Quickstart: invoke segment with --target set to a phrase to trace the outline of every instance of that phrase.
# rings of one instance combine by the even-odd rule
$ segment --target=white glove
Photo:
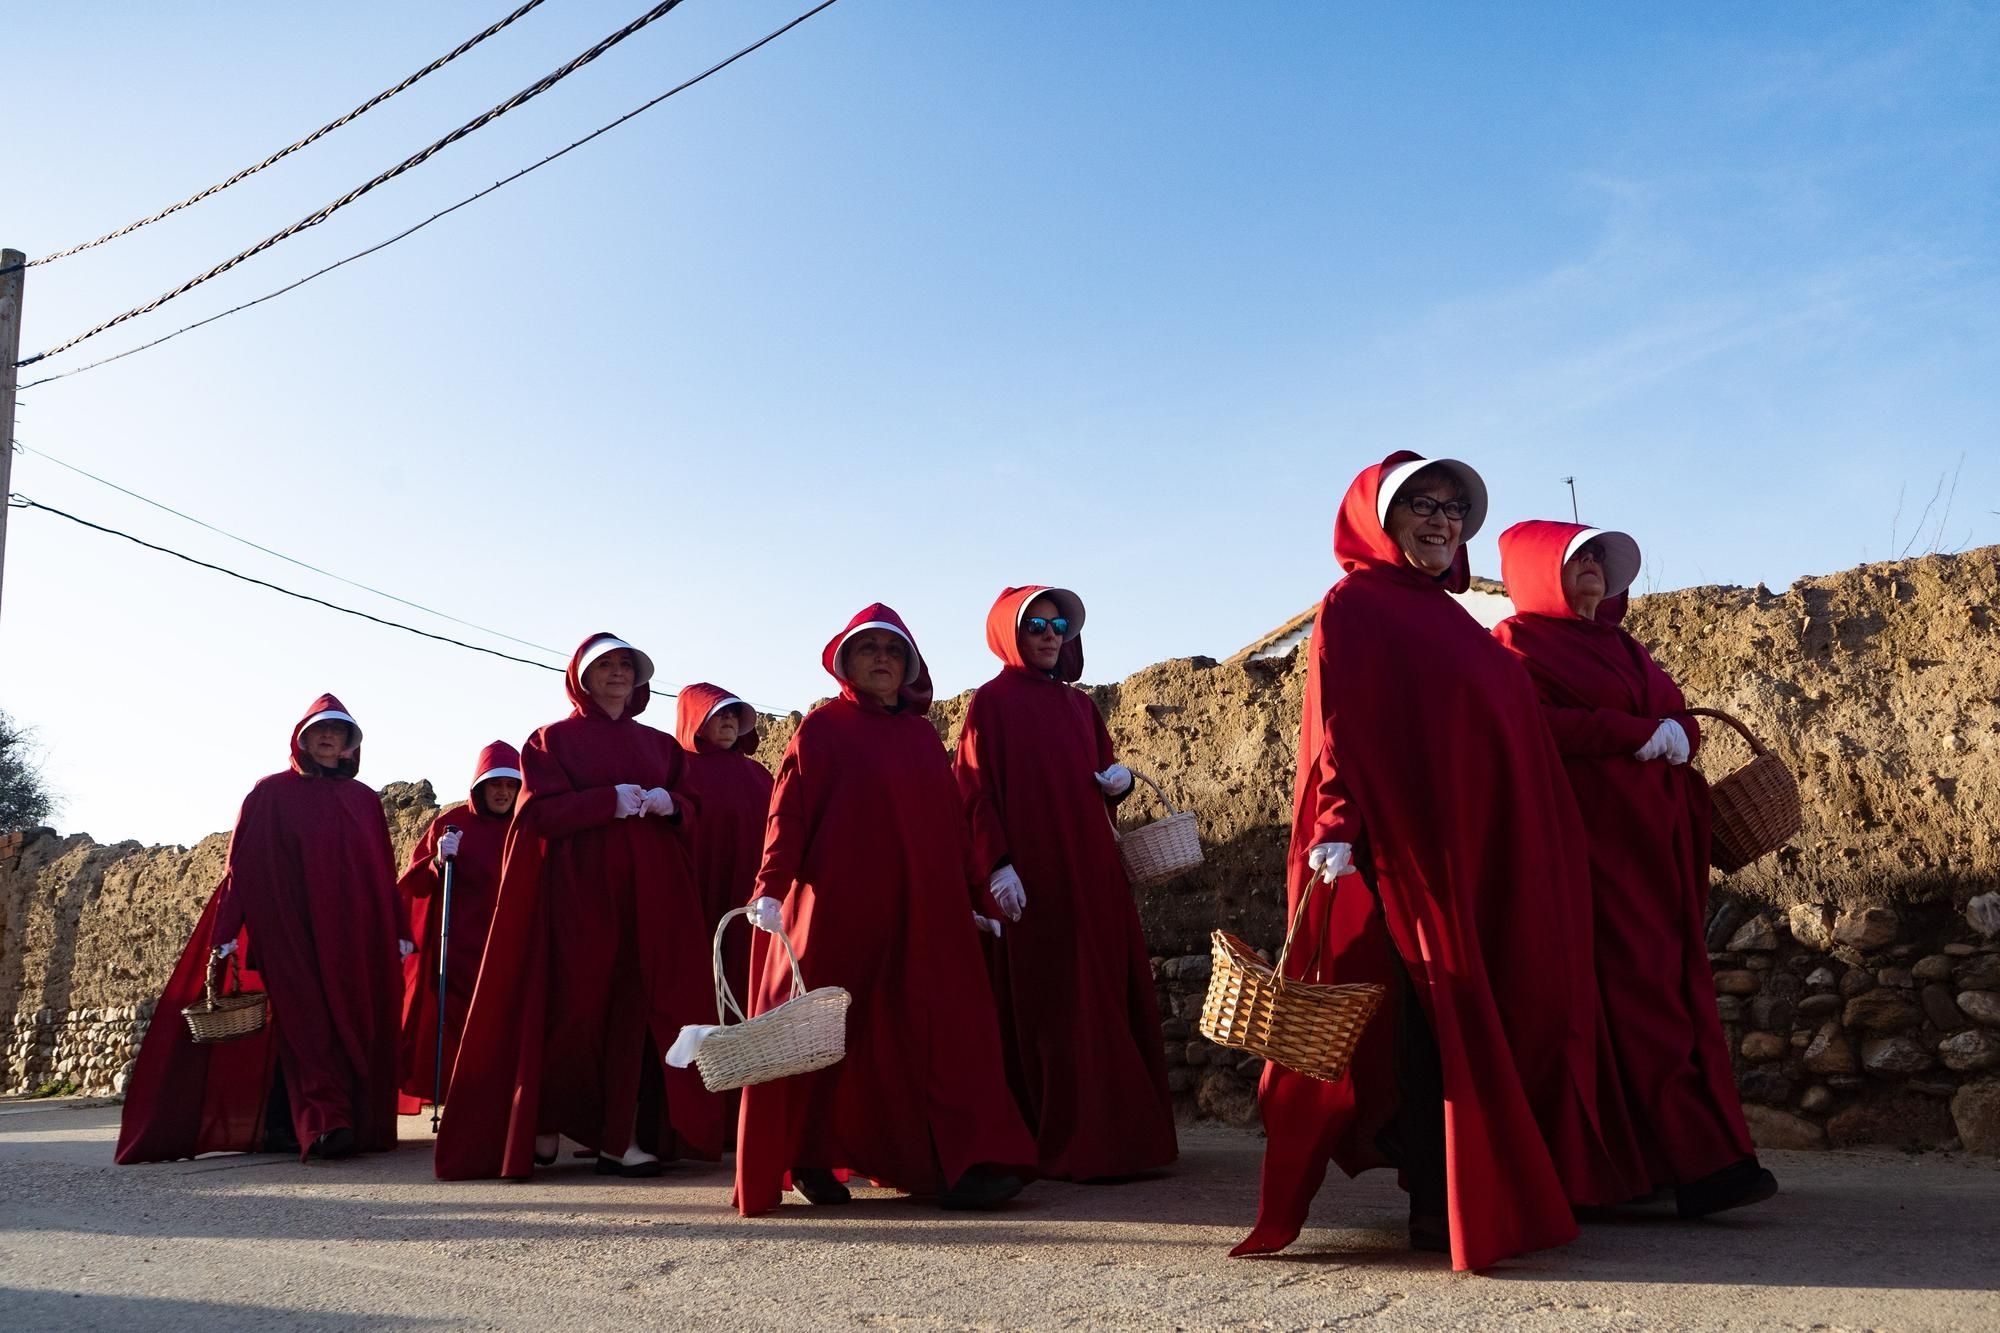
[[[237,941],[232,939],[214,949],[214,955],[219,958],[225,958],[235,953],[237,946]]]
[[[1002,923],[975,912],[972,917],[977,930],[990,934],[996,938],[1002,938]]]
[[[1331,884],[1341,875],[1355,873],[1352,858],[1352,844],[1337,842],[1317,845],[1311,848],[1308,855],[1308,865],[1325,883]]]
[[[1682,765],[1688,763],[1691,758],[1691,743],[1685,730],[1677,720],[1665,719],[1663,726],[1671,729],[1672,738],[1671,747],[1666,757],[1670,765]]]
[[[675,811],[675,804],[671,793],[663,788],[656,787],[646,790],[643,794],[642,814],[668,817],[672,817]]]
[[[644,790],[635,784],[619,784],[614,787],[616,797],[615,818],[627,818],[640,814],[644,806]]]
[[[1671,719],[1661,721],[1648,741],[1633,756],[1642,762],[1657,759],[1664,759],[1671,764],[1686,763],[1690,757],[1691,749],[1686,733],[1677,722]]]
[[[1018,922],[1025,906],[1025,892],[1021,879],[1011,863],[994,871],[989,880],[989,889],[998,908],[1007,920]]]
[[[1119,796],[1130,790],[1134,780],[1130,770],[1121,764],[1113,763],[1103,771],[1093,775],[1103,793],[1108,796]]]
[[[457,855],[462,839],[462,830],[454,828],[446,832],[439,840],[437,846],[437,857],[441,860],[448,860],[453,858]]]
[[[778,933],[781,929],[781,906],[778,900],[767,896],[763,896],[756,899],[749,905],[750,911],[749,919],[756,928],[771,933]]]
[[[406,959],[415,951],[415,946],[413,942],[406,939],[398,941],[400,957]]]

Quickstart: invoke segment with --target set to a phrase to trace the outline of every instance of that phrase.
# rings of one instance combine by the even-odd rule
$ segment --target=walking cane
[[[434,1091],[431,1129],[438,1133],[443,1099],[444,1072],[442,1064],[444,1044],[449,934],[451,911],[454,857],[445,858],[441,890],[440,953],[437,976],[437,1034],[434,1061]],[[460,832],[456,826],[446,825],[446,833],[453,834]]]

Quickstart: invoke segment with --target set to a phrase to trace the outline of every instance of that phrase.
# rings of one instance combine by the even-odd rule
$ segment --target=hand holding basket
[[[723,935],[732,919],[752,914],[748,906],[727,912],[717,924],[713,945],[713,967],[719,1026],[700,1038],[693,1060],[708,1091],[720,1091],[761,1083],[830,1066],[845,1057],[845,1020],[852,996],[842,987],[823,987],[807,991],[794,950],[782,928],[771,933],[787,954],[792,974],[791,998],[754,1018],[748,1018],[727,985],[722,952]]]
[[[1718,870],[1730,874],[1784,845],[1802,826],[1802,811],[1796,780],[1787,767],[1774,755],[1736,718],[1715,709],[1689,708],[1688,714],[1720,720],[1741,735],[1752,751],[1751,761],[1711,784],[1712,824],[1711,864]]]

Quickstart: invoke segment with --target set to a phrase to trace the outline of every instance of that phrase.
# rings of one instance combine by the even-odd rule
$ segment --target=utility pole
[[[1574,476],[1566,476],[1561,479],[1569,488],[1572,505],[1572,514],[1573,522],[1579,522],[1577,501]]]
[[[20,250],[0,249],[0,590],[4,589],[7,519],[6,497],[11,493],[11,470],[14,448],[15,403],[22,303],[27,256]]]

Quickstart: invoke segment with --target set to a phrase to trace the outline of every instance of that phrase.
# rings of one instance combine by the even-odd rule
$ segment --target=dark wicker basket
[[[1711,864],[1725,874],[1735,872],[1784,845],[1802,826],[1802,813],[1797,784],[1790,770],[1737,719],[1716,709],[1692,708],[1688,713],[1721,721],[1740,734],[1752,750],[1752,760],[1711,785],[1713,820]]]
[[[1345,1073],[1361,1034],[1383,998],[1385,987],[1374,983],[1329,984],[1292,979],[1283,974],[1284,963],[1302,922],[1315,881],[1301,898],[1275,969],[1239,938],[1219,929],[1212,933],[1212,971],[1198,1026],[1202,1036],[1226,1048],[1243,1050],[1315,1079],[1335,1082]]]
[[[215,1044],[249,1036],[264,1028],[268,1013],[268,997],[266,991],[242,991],[236,956],[232,953],[225,962],[229,989],[222,995],[216,993],[215,967],[211,964],[206,981],[205,1002],[183,1007],[181,1013],[189,1028],[192,1040],[198,1044]]]

